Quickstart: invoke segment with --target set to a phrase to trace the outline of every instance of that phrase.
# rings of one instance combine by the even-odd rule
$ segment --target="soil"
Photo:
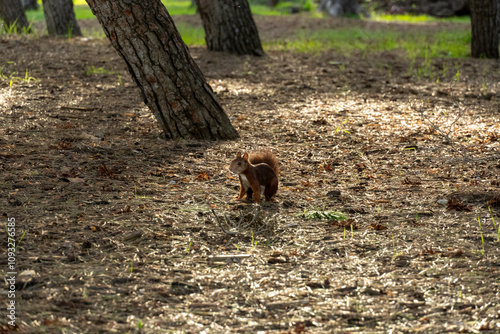
[[[15,220],[17,248],[15,264],[16,329],[8,326],[5,310],[0,321],[1,332],[40,333],[303,333],[444,333],[498,333],[500,329],[500,254],[498,237],[500,218],[500,122],[499,61],[480,59],[436,59],[429,65],[439,78],[419,74],[401,53],[342,56],[329,51],[313,55],[272,50],[260,58],[208,52],[202,46],[190,48],[242,138],[233,142],[166,142],[123,63],[106,39],[0,36],[3,74],[20,73],[0,81],[0,177],[2,225]],[[239,150],[272,149],[281,163],[280,187],[275,200],[259,207],[248,201],[234,201],[240,185],[227,168]],[[318,20],[299,17],[255,18],[264,40],[289,35],[304,26],[314,27]],[[7,235],[2,231],[0,267],[2,276],[8,277]],[[320,26],[360,24],[355,20],[325,19]],[[324,211],[341,211],[349,220],[338,220]],[[426,26],[430,33],[450,27],[438,24]],[[400,25],[400,29],[423,29],[419,26]],[[24,79],[26,70],[38,81]],[[92,66],[104,73],[89,73]],[[8,284],[1,294],[7,296]]]

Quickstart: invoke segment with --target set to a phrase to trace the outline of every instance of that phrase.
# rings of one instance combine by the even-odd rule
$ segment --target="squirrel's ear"
[[[243,157],[244,159],[248,159],[248,154],[246,151]]]
[[[242,154],[240,150],[237,154],[237,158],[240,158]]]

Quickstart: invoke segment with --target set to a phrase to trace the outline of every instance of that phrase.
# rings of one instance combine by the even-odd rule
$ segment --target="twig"
[[[86,107],[68,106],[60,106],[60,109],[70,110],[87,111],[91,111],[100,109],[102,107]]]
[[[261,210],[261,206],[259,205],[257,205],[254,211],[254,214],[252,220],[246,225],[240,228],[243,229],[244,229],[252,225],[256,219],[259,214]],[[243,218],[243,214],[241,219],[239,224],[240,224]]]
[[[217,215],[216,214],[214,209],[212,208],[211,207],[211,211],[215,217],[220,227],[224,233],[232,235],[238,234],[238,232],[234,232],[226,230],[223,225],[221,221]],[[227,221],[227,216],[226,219]]]
[[[426,115],[423,107],[419,106],[417,107],[414,103],[410,103],[410,107],[415,110],[419,112],[423,121],[429,123],[431,128],[436,132],[444,137],[452,149],[454,151],[460,155],[465,159],[470,162],[478,162],[478,160],[473,156],[464,152],[468,149],[462,145],[454,141],[450,136],[453,130],[453,126],[462,116],[462,111],[460,106],[457,106],[459,110],[458,114],[453,121],[449,126],[449,130],[446,132],[438,126]],[[457,149],[456,144],[460,146],[461,150]],[[459,104],[455,99],[455,105]]]
[[[253,212],[252,217],[249,222],[242,225],[242,223],[245,219],[246,215],[242,211],[238,222],[232,223],[230,219],[224,211],[224,219],[222,219],[218,216],[213,208],[210,210],[216,219],[222,231],[227,234],[231,235],[235,235],[240,233],[244,233],[248,227],[252,226],[257,220],[260,215],[262,208],[260,205],[256,205]],[[269,218],[264,218],[263,221],[267,220],[267,222],[257,227],[257,229],[252,233],[255,235],[272,230],[275,225],[276,221],[276,216],[273,216],[274,220],[272,223]],[[230,229],[227,228],[230,227]]]

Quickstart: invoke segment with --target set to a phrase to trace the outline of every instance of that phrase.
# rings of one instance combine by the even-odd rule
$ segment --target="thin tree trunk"
[[[26,16],[24,12],[20,0],[0,0],[0,16],[6,29],[11,29],[14,25],[18,31],[18,32],[22,32],[23,29],[29,30],[29,23]]]
[[[499,58],[499,37],[497,23],[497,0],[470,0],[471,14],[471,56],[477,58],[483,57],[488,58]]]
[[[43,0],[43,7],[47,28],[49,35],[59,35],[82,36],[81,30],[75,17],[72,0]]]
[[[247,0],[196,0],[198,8],[203,24],[205,32],[205,39],[208,50],[234,53],[244,55],[246,54],[260,56],[264,55],[257,28],[253,19]]]
[[[132,76],[141,90],[145,102],[154,114],[168,139],[201,139],[205,140],[236,139],[238,135],[199,68],[190,55],[187,47],[182,40],[168,12],[159,0],[86,0],[92,11],[97,17],[112,44],[125,61]]]

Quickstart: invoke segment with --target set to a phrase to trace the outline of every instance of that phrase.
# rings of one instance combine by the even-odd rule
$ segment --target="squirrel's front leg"
[[[260,186],[257,185],[256,187],[252,187],[254,200],[255,200],[255,203],[259,203],[260,205],[261,199]]]
[[[241,184],[240,189],[239,195],[235,196],[236,199],[242,199],[246,193],[246,192],[243,186]]]
[[[241,179],[241,175],[239,178],[240,182],[240,191],[239,195],[235,196],[235,199],[242,199],[244,196],[246,192],[245,186],[244,185]]]

